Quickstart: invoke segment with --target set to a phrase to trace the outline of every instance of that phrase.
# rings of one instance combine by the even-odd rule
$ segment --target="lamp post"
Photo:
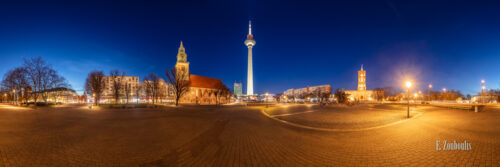
[[[428,91],[428,100],[431,101],[431,94],[430,93],[432,88],[432,84],[429,84],[428,87],[429,88]]]
[[[412,84],[410,81],[407,81],[406,84],[408,94],[407,103],[407,118],[409,118],[410,106],[410,88]]]

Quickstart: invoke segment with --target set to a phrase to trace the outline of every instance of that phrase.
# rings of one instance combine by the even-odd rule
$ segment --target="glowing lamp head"
[[[482,86],[482,90],[485,90],[485,86]]]
[[[409,88],[413,85],[412,84],[410,81],[406,81],[406,87]]]
[[[481,83],[484,84],[485,82],[485,80],[481,80]]]
[[[447,89],[445,88],[441,89],[444,91],[442,92],[446,92]]]
[[[432,88],[432,84],[428,84],[430,85],[427,87]]]

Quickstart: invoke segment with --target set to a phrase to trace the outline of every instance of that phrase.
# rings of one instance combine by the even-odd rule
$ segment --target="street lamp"
[[[412,85],[413,84],[409,81],[406,81],[406,85],[408,93],[407,104],[407,118],[409,118],[410,104],[410,99],[409,101],[410,97],[410,89]]]
[[[431,101],[431,97],[430,93],[433,86],[431,85],[433,84],[429,84],[428,87],[429,88],[428,91],[428,100]]]

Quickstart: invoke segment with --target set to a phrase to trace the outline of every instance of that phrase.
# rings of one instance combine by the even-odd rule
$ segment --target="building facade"
[[[230,102],[230,93],[228,88],[222,83],[221,79],[218,79],[191,74],[189,70],[189,63],[187,60],[187,55],[184,47],[181,41],[180,47],[178,51],[177,62],[175,66],[177,72],[183,72],[189,75],[182,75],[187,77],[183,78],[189,81],[189,91],[182,96],[179,103],[209,104],[221,104]]]
[[[47,99],[47,102],[52,103],[79,103],[79,95],[74,90],[67,88],[61,87],[57,87],[59,88],[48,89],[50,90],[45,91],[43,95],[38,96],[37,101],[40,102],[45,100],[44,97],[48,98]]]
[[[128,99],[122,99],[126,97],[125,93],[129,93],[129,98],[136,97],[137,97],[137,93],[140,86],[140,84],[139,77],[133,76],[122,76],[116,77],[108,76],[104,76],[104,90],[101,99],[101,103],[104,102],[114,102],[113,87],[114,79],[119,83],[121,84],[120,97],[120,101],[125,101]]]
[[[234,92],[233,94],[237,96],[241,96],[242,94],[242,83],[234,83]]]
[[[169,82],[165,82],[164,80],[160,78],[157,82],[158,83],[152,82],[154,81],[145,80],[141,82],[141,88],[139,92],[139,98],[140,102],[151,103],[155,100],[155,103],[164,103],[173,102],[174,98],[174,91],[172,86]]]
[[[361,69],[358,72],[358,83],[357,90],[347,90],[344,92],[348,95],[348,99],[351,101],[371,101],[376,100],[376,95],[381,93],[382,95],[383,93],[383,92],[371,90],[367,90],[366,83],[366,72],[363,68],[363,65],[361,65]]]
[[[327,84],[327,85],[312,86],[308,86],[304,88],[293,89],[289,89],[283,92],[283,95],[290,97],[299,97],[300,99],[300,96],[306,97],[312,95],[316,93],[327,94],[331,94],[331,86]]]

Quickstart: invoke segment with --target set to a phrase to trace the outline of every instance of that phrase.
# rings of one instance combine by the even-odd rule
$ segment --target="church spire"
[[[249,20],[249,35],[252,35],[251,26],[251,20]]]
[[[187,62],[187,56],[185,52],[185,49],[183,45],[183,43],[181,40],[179,50],[178,49],[177,61],[180,62]]]

